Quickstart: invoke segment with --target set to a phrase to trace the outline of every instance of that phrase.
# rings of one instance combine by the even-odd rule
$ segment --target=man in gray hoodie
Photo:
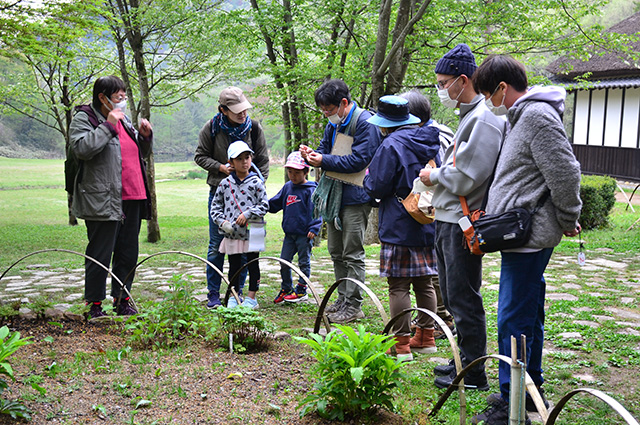
[[[525,208],[530,211],[538,207],[532,218],[531,237],[524,247],[502,251],[498,307],[498,338],[499,354],[511,357],[511,337],[515,337],[518,344],[517,352],[521,354],[520,335],[526,336],[527,372],[539,389],[542,384],[542,357],[544,334],[545,281],[543,275],[553,250],[563,236],[575,236],[580,228],[577,221],[581,212],[580,185],[580,168],[567,138],[561,117],[564,111],[565,89],[558,87],[528,87],[526,72],[523,65],[509,56],[489,56],[472,77],[474,85],[486,98],[487,105],[495,115],[507,115],[510,126],[497,165],[494,180],[489,191],[487,214],[498,214],[517,207]],[[500,394],[489,395],[489,408],[483,413],[474,417],[471,423],[490,425],[507,425],[509,421],[510,366],[502,361],[499,367]],[[526,410],[535,411],[537,407],[527,393]],[[525,424],[530,423],[525,411]]]
[[[441,167],[436,169],[423,169],[420,173],[421,181],[428,186],[435,185],[433,205],[436,209],[436,238],[435,243],[440,286],[445,306],[454,317],[463,368],[486,353],[486,319],[480,290],[482,279],[482,257],[472,254],[466,246],[462,230],[458,222],[463,216],[460,197],[465,197],[470,210],[479,209],[486,192],[488,181],[493,171],[505,130],[506,122],[503,117],[498,117],[491,113],[485,104],[484,97],[475,90],[470,80],[477,67],[474,56],[467,45],[459,44],[438,61],[435,70],[439,97],[444,106],[460,109],[460,122],[452,143],[446,151]],[[464,379],[466,388],[487,391],[489,387],[483,365],[477,365]],[[452,359],[448,365],[435,367],[434,373],[441,376],[435,379],[435,385],[440,388],[447,388],[457,375]]]

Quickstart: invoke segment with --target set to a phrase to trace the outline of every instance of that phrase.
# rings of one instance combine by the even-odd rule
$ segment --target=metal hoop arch
[[[328,289],[320,305],[316,319],[313,332],[317,334],[319,332],[321,319],[324,318],[326,324],[328,320],[325,316],[324,311],[332,294],[341,283],[349,281],[356,284],[367,293],[378,310],[385,325],[388,321],[388,317],[378,298],[369,287],[355,279],[346,277],[338,280]],[[327,323],[327,331],[331,330]]]
[[[543,422],[547,425],[554,425],[561,411],[569,400],[579,393],[587,393],[601,400],[610,406],[614,410],[630,425],[639,425],[638,421],[618,402],[608,395],[599,390],[588,388],[578,388],[580,389],[573,390],[564,396],[553,408],[549,413],[548,421]]]
[[[52,248],[54,249],[47,249],[35,251],[22,257],[15,262],[0,275],[0,280],[15,266],[19,263],[25,259],[37,254],[48,252],[62,252],[74,254],[85,258],[91,261],[103,269],[119,284],[121,289],[125,292],[131,301],[135,309],[137,310],[137,306],[133,298],[130,293],[126,287],[119,278],[112,273],[109,269],[95,259],[82,253],[70,250],[64,249]],[[128,274],[125,282],[129,276]]]
[[[259,257],[248,262],[239,269],[232,277],[229,281],[233,281],[241,272],[243,270],[248,267],[251,263],[262,260],[274,260],[291,268],[299,277],[303,279],[315,300],[318,306],[321,304],[321,300],[312,285],[309,279],[297,266],[286,260],[277,257],[265,256],[263,257]],[[225,295],[224,302],[226,305],[230,293],[234,295],[239,303],[239,300],[234,288],[230,284],[229,282],[227,291]],[[330,325],[325,315],[322,316],[326,328],[328,333],[330,330]]]
[[[462,364],[457,343],[453,334],[449,328],[441,318],[436,313],[424,308],[417,307],[413,307],[404,310],[390,319],[384,328],[383,333],[388,335],[397,320],[406,315],[415,311],[424,313],[431,317],[440,327],[444,332],[451,347],[455,367],[458,374],[462,369]],[[459,396],[461,423],[463,425],[466,423],[466,397],[464,391],[464,384],[458,388]],[[446,400],[450,394],[441,396],[442,403],[436,406],[432,414],[435,414]]]

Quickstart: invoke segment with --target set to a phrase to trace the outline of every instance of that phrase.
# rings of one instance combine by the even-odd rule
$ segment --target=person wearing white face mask
[[[511,358],[511,336],[516,337],[518,354],[524,351],[520,345],[521,334],[526,336],[527,372],[542,394],[543,375],[542,364],[544,333],[546,283],[543,275],[553,250],[563,236],[576,236],[580,228],[578,221],[581,209],[580,188],[580,165],[574,155],[562,121],[566,91],[560,87],[529,87],[525,67],[510,56],[497,55],[488,57],[473,76],[473,84],[486,98],[487,104],[494,113],[508,116],[510,127],[498,160],[493,181],[489,190],[486,210],[487,214],[499,214],[517,207],[531,211],[538,206],[531,223],[531,237],[523,247],[502,251],[497,321],[499,354]],[[488,396],[489,408],[472,419],[473,424],[505,425],[509,424],[510,367],[502,361],[499,366],[500,393]],[[532,398],[527,393],[524,407],[529,411],[537,411]],[[525,423],[530,424],[525,412]]]
[[[420,173],[421,181],[428,186],[435,186],[433,200],[435,209],[436,229],[435,244],[440,287],[445,307],[454,317],[463,368],[486,353],[486,319],[480,290],[482,279],[482,258],[471,253],[463,242],[464,238],[459,221],[463,216],[460,197],[466,198],[470,209],[480,208],[505,132],[505,119],[496,116],[489,111],[482,95],[478,94],[471,82],[471,78],[477,67],[474,56],[467,44],[459,44],[443,56],[437,63],[435,70],[439,97],[444,106],[460,109],[460,122],[452,143],[446,150],[441,167],[436,169],[423,169]],[[464,379],[466,389],[489,390],[484,365],[477,365]],[[457,375],[452,359],[449,364],[436,367],[433,372],[440,376],[435,379],[435,386],[446,389]]]
[[[152,145],[152,127],[146,119],[141,119],[137,131],[125,113],[127,98],[123,81],[114,75],[97,78],[93,88],[93,100],[91,104],[77,107],[70,126],[70,149],[80,161],[80,166],[74,181],[72,210],[76,216],[85,220],[89,242],[86,249],[86,255],[97,260],[107,269],[111,265],[113,273],[125,285],[127,292],[122,289],[116,279],[112,279],[111,295],[114,300],[114,311],[119,315],[131,315],[137,313],[128,296],[134,276],[131,272],[138,261],[138,238],[142,219],[150,218],[150,199],[143,157],[150,153]],[[106,295],[106,270],[88,259],[85,263],[85,300],[90,306],[89,315],[91,319],[106,316],[101,304]]]
[[[329,122],[325,128],[323,137],[317,151],[301,144],[300,149],[302,157],[312,166],[321,168],[325,172],[320,181],[313,198],[317,213],[327,221],[328,247],[334,266],[335,279],[350,278],[365,283],[365,260],[364,237],[372,200],[362,187],[362,178],[358,182],[350,178],[354,176],[364,177],[364,173],[380,143],[380,133],[376,127],[366,122],[371,117],[371,113],[358,107],[351,99],[348,85],[342,80],[332,79],[321,85],[315,92],[315,102]],[[364,317],[361,306],[363,300],[361,290],[357,285],[350,281],[343,281],[338,288],[338,300],[325,310],[330,321],[334,323],[347,323]],[[349,154],[333,151],[336,145],[349,147]],[[342,182],[348,179],[352,184]],[[327,172],[334,177],[329,179]],[[327,196],[320,196],[321,192]]]

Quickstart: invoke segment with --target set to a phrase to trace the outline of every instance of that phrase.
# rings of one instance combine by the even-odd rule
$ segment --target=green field
[[[588,266],[580,269],[575,259],[579,249],[577,239],[565,239],[555,251],[547,271],[548,297],[544,363],[547,397],[555,403],[571,390],[581,387],[595,388],[605,392],[620,402],[636,417],[640,417],[640,397],[636,378],[640,372],[640,226],[627,230],[637,219],[640,213],[626,211],[623,204],[617,203],[611,218],[611,226],[606,229],[585,232],[581,235],[587,255]],[[0,158],[0,274],[20,258],[35,251],[54,248],[84,252],[86,237],[84,225],[72,227],[67,224],[67,201],[63,186],[63,162],[59,160],[20,160]],[[156,163],[158,208],[162,241],[152,244],[147,242],[145,229],[140,236],[142,255],[174,250],[205,256],[208,240],[207,202],[209,189],[204,179],[185,179],[189,172],[200,171],[194,163]],[[455,396],[434,421],[425,417],[425,407],[433,405],[442,392],[433,386],[432,367],[450,355],[447,341],[438,341],[439,354],[420,357],[405,369],[407,374],[402,390],[397,393],[397,411],[410,423],[457,424],[458,405]],[[310,303],[295,308],[282,308],[269,303],[280,287],[277,279],[265,279],[266,286],[259,293],[262,314],[277,325],[278,329],[294,335],[304,335],[304,328],[312,327],[317,307]],[[602,403],[587,397],[579,397],[570,402],[556,424],[612,425],[623,422]],[[500,263],[498,253],[484,258],[483,294],[487,316],[489,352],[496,353],[496,311]],[[58,252],[48,252],[25,260],[12,269],[10,274],[30,273],[29,265],[46,263],[51,269],[76,270],[82,267],[82,258]],[[324,240],[314,251],[315,260],[311,267],[315,281],[325,289],[334,282]],[[281,214],[267,215],[267,250],[261,256],[278,256],[282,237],[280,225]],[[385,279],[370,274],[367,283],[388,311],[387,288]],[[275,195],[285,180],[282,167],[272,167],[267,186],[268,196]],[[384,324],[371,303],[365,300],[366,323],[370,331],[379,332]],[[134,281],[134,296],[141,305],[157,300],[159,294]],[[468,392],[468,410],[474,413],[486,406],[485,393]],[[185,258],[173,255],[152,258],[150,267],[171,267]],[[379,246],[367,246],[367,259],[374,265],[379,253]],[[493,392],[497,390],[497,367],[495,363],[488,367]],[[80,299],[71,308],[76,312],[87,310]],[[47,302],[59,302],[64,295],[53,294]],[[569,331],[582,336],[570,338],[564,336]],[[206,284],[202,280],[198,282],[203,291]]]

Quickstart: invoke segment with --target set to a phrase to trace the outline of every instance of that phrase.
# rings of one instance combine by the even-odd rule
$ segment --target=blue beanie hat
[[[441,74],[457,76],[464,74],[468,77],[471,77],[477,68],[475,58],[470,49],[466,44],[458,44],[458,45],[445,54],[437,63],[435,69],[435,74]]]

